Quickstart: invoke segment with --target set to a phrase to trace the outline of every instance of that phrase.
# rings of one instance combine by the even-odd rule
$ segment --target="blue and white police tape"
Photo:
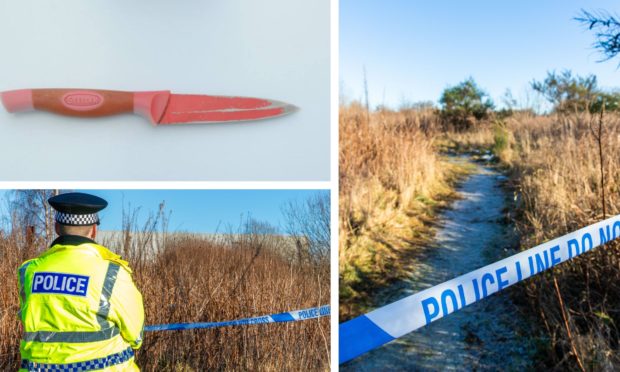
[[[214,328],[232,326],[248,325],[274,323],[291,322],[314,319],[330,315],[330,305],[323,305],[323,306],[300,310],[249,318],[228,321],[216,322],[186,323],[165,324],[146,326],[144,330],[149,331],[182,330],[208,328]]]
[[[620,237],[620,215],[618,215],[568,234],[440,284],[404,298],[346,322],[339,324],[339,362],[343,363],[465,307],[505,288],[608,242]]]

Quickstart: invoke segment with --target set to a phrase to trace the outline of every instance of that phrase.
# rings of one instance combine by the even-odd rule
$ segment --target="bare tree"
[[[331,209],[330,202],[330,197],[328,192],[320,192],[306,199],[303,203],[292,201],[286,204],[282,209],[286,222],[285,228],[287,233],[295,239],[298,257],[300,261],[308,260],[312,263],[316,264],[329,262],[331,233],[330,228]]]
[[[53,211],[47,201],[50,197],[60,194],[59,190],[30,190],[14,190],[9,200],[9,207],[11,211],[13,229],[25,229],[18,232],[25,237],[26,244],[40,244],[48,247],[52,241],[54,236],[54,216]]]
[[[155,256],[166,247],[168,236],[168,226],[171,215],[171,211],[167,211],[165,205],[165,201],[161,201],[156,212],[150,212],[144,221],[140,223],[140,216],[141,208],[133,208],[129,202],[126,206],[123,202],[122,219],[122,232],[121,251],[124,258],[142,265],[145,261],[150,259]],[[120,242],[116,241],[108,243],[117,244]]]
[[[364,89],[365,101],[366,117],[366,121],[368,125],[370,122],[370,108],[369,97],[368,88],[367,77],[366,68],[364,65],[363,70],[363,79]]]
[[[590,119],[590,127],[591,133],[598,145],[599,165],[600,182],[601,202],[603,214],[603,219],[607,218],[606,208],[605,185],[604,151],[603,150],[603,129],[605,110],[605,102],[603,102],[601,112],[600,110],[598,121],[598,129],[596,132]]]

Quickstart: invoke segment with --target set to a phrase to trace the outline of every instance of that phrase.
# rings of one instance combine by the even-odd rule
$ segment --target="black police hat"
[[[76,226],[86,226],[100,223],[97,213],[108,205],[107,201],[99,197],[84,193],[75,192],[57,195],[48,199],[48,203],[56,210],[55,219],[60,224]]]

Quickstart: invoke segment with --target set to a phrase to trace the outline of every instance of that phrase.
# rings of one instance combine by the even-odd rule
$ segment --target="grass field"
[[[517,223],[521,236],[521,247],[525,249],[603,219],[620,213],[620,117],[613,115],[604,116],[601,143],[604,164],[601,169],[597,137],[600,118],[594,115],[575,114],[545,117],[519,116],[506,120],[501,133],[496,130],[492,146],[504,164],[508,167],[517,186],[516,192],[518,216]],[[580,364],[589,370],[616,369],[620,366],[618,325],[620,321],[620,244],[616,241],[554,269],[551,273],[535,277],[525,285],[532,312],[540,321],[548,341],[546,356],[551,365],[575,368]],[[603,212],[603,194],[605,207],[605,216]]]
[[[364,110],[357,105],[341,108],[340,129],[340,201],[340,270],[341,318],[358,314],[381,282],[372,278],[388,279],[399,275],[394,262],[415,260],[415,252],[431,239],[434,208],[449,199],[455,172],[441,157],[443,151],[490,150],[498,157],[499,165],[510,177],[514,202],[511,207],[520,236],[520,249],[526,249],[602,219],[604,201],[606,217],[620,213],[620,117],[611,113],[604,116],[586,114],[542,115],[518,113],[502,120],[493,119],[477,124],[468,131],[444,131],[431,111],[371,112],[369,124]],[[582,369],[594,370],[619,368],[620,280],[620,244],[615,242],[559,266],[520,285],[520,296],[527,301],[518,301],[540,326],[540,368]],[[598,123],[602,123],[599,152]]]
[[[401,276],[406,269],[407,260],[403,260],[403,255],[415,254],[420,245],[425,243],[431,233],[430,224],[435,213],[454,195],[452,186],[467,170],[448,161],[436,151],[433,139],[439,128],[432,110],[427,111],[375,112],[368,116],[362,107],[354,104],[340,109],[340,197],[339,246],[340,290],[340,319],[345,320],[366,310],[371,304],[369,295],[375,289]]]

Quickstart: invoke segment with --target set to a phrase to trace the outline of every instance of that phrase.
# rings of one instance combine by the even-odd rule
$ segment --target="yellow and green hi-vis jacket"
[[[144,317],[142,296],[133,282],[127,262],[104,247],[87,238],[78,236],[61,236],[53,242],[51,248],[36,258],[25,262],[18,269],[20,300],[20,316],[24,331],[20,346],[22,362],[20,371],[87,371],[94,370],[117,371],[130,371],[139,370],[134,361],[134,350],[141,346]]]

